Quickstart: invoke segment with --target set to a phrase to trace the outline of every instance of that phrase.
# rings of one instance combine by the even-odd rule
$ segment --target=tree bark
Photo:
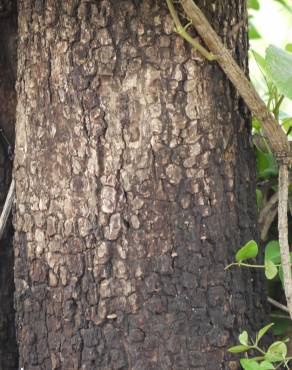
[[[258,328],[262,305],[260,295],[261,281],[250,272],[224,272],[224,268],[242,243],[256,237],[255,164],[250,135],[249,112],[217,65],[206,62],[173,33],[173,25],[163,1],[145,0],[59,1],[19,0],[18,94],[15,168],[16,191],[15,238],[15,270],[17,327],[21,367],[31,370],[50,369],[158,369],[237,369],[225,351],[240,330],[247,327]],[[246,9],[244,0],[229,2],[218,0],[212,5],[197,1],[245,70],[247,66]]]
[[[15,82],[16,76],[16,50],[17,24],[16,1],[7,1],[0,1],[0,129],[2,133],[0,133],[0,213],[1,213],[10,184],[11,180],[12,166],[11,154],[9,148],[9,143],[13,149],[14,143],[14,138],[16,102]],[[12,242],[13,240],[12,219],[10,218],[7,222],[3,236],[0,241],[0,370],[17,370],[18,352],[16,342],[15,323],[14,325],[15,315],[13,306],[14,284],[14,275],[13,270],[14,262],[14,258]]]

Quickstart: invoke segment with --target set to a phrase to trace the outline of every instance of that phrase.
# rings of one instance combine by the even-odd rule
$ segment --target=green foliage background
[[[285,49],[286,44],[292,44],[292,0],[248,0],[250,20],[250,43],[251,49],[264,56],[267,47],[272,44],[280,48]],[[267,89],[266,88],[265,81],[257,64],[253,57],[251,55],[250,62],[250,73],[253,83],[262,96],[267,100],[265,94]],[[292,116],[292,102],[287,99],[283,103],[282,109],[290,116]]]

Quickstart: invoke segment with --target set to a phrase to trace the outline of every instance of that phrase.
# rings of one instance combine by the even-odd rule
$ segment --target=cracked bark
[[[0,4],[0,111],[0,126],[12,146],[14,142],[15,113],[16,107],[16,95],[14,87],[15,83],[16,59],[16,36],[17,32],[16,1],[1,1]],[[18,360],[14,320],[15,318],[13,306],[14,282],[13,270],[14,260],[12,241],[13,235],[12,222],[11,217],[8,221],[4,234],[0,241],[0,370],[18,370],[17,362]],[[11,180],[12,164],[7,151],[7,146],[4,140],[0,145],[0,214],[4,204]]]
[[[173,26],[165,5],[156,1],[104,0],[99,2],[75,1],[43,1],[19,0],[18,94],[15,168],[16,191],[15,238],[15,275],[18,342],[20,347],[20,367],[31,370],[50,369],[237,369],[225,350],[239,330],[249,326],[256,330],[260,325],[257,313],[263,307],[260,300],[261,280],[249,271],[224,272],[224,268],[242,243],[256,237],[255,168],[247,109],[219,68],[204,61],[177,36],[173,35]],[[246,27],[242,27],[236,35],[230,31],[247,17],[244,1],[238,0],[226,5],[226,1],[218,0],[212,5],[205,5],[204,10],[243,68],[247,68],[247,44]]]

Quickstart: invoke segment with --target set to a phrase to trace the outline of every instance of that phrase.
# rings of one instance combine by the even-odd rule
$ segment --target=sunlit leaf
[[[292,133],[292,118],[290,117],[285,119],[282,122],[282,126],[287,134],[288,132],[291,137]]]
[[[284,8],[290,12],[292,11],[291,7],[289,6],[286,0],[274,0],[279,3],[283,6],[284,6]]]
[[[248,351],[251,347],[250,346],[242,345],[237,345],[239,346],[234,346],[228,349],[228,352],[233,353],[239,353]]]
[[[252,119],[252,127],[255,131],[260,132],[261,130],[261,125],[259,121],[254,117]]]
[[[278,270],[274,263],[270,260],[266,260],[265,263],[265,275],[268,280],[272,280],[278,273]]]
[[[254,50],[251,50],[252,54],[256,62],[262,73],[266,76],[267,76],[267,68],[265,58],[260,55],[259,53]]]
[[[237,252],[236,257],[236,261],[239,262],[243,261],[247,259],[254,258],[258,255],[258,246],[256,242],[252,240],[253,241],[250,241],[243,247]]]
[[[277,361],[281,361],[286,358],[287,352],[287,347],[285,343],[281,341],[276,341],[278,342],[275,342],[269,347],[267,352],[265,355],[265,360],[273,362]]]
[[[239,336],[239,338],[238,338],[240,343],[243,345],[247,346],[248,344],[248,335],[247,331],[243,331]]]
[[[244,370],[258,370],[260,369],[260,365],[256,361],[248,359],[241,359],[240,362],[241,365]]]
[[[258,31],[254,25],[252,21],[250,21],[249,24],[249,39],[260,39],[261,37],[260,33]]]
[[[281,94],[291,99],[292,99],[292,54],[275,46],[270,45],[266,52],[266,58],[265,58],[267,66],[267,70],[271,78],[277,87]]]
[[[292,43],[288,43],[285,47],[285,50],[289,52],[292,52]]]
[[[274,365],[270,362],[266,361],[262,361],[264,362],[261,362],[260,367],[260,369],[264,370],[268,370],[275,369]]]
[[[248,3],[247,4],[248,8],[256,10],[259,10],[260,8],[260,4],[258,0],[248,0]]]
[[[272,324],[269,324],[264,327],[258,332],[257,337],[257,342],[263,337],[274,324],[275,323],[270,323]]]

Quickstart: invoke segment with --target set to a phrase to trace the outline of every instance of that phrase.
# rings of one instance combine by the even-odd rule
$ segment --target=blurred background
[[[250,42],[251,50],[254,50],[264,57],[266,48],[272,44],[280,48],[285,49],[286,44],[292,44],[292,0],[288,0],[284,1],[280,0],[249,0],[249,10],[251,27]],[[259,67],[255,61],[251,52],[250,59],[250,73],[252,81],[263,98],[267,90],[265,82]],[[286,98],[281,108],[292,117],[292,101]]]

